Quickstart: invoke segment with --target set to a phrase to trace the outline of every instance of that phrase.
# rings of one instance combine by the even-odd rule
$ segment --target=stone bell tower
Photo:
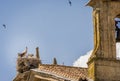
[[[119,61],[116,57],[116,42],[120,42],[119,37],[120,39],[120,32],[119,28],[116,25],[115,17],[116,18],[120,18],[120,0],[90,0],[88,4],[87,5],[92,7],[93,9],[93,15],[94,33],[94,49],[92,54],[90,58],[89,57],[88,66],[88,76],[94,80],[95,81],[120,81],[120,59]],[[115,29],[117,28],[118,28],[119,29]]]

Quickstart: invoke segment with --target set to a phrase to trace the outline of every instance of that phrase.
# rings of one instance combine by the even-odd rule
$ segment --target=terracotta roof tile
[[[39,65],[39,66],[38,70],[44,72],[48,72],[46,73],[52,74],[66,78],[70,79],[71,80],[76,80],[76,81],[80,79],[80,78],[84,78],[82,79],[87,78],[87,74],[88,74],[87,68],[74,67],[70,66],[56,65],[40,64],[42,65]]]

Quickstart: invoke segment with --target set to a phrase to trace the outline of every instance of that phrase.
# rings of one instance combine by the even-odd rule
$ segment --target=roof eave
[[[92,8],[94,4],[94,0],[89,0],[86,5],[87,6],[91,6]]]

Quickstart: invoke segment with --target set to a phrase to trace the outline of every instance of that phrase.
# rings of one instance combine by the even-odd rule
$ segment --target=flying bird
[[[68,1],[70,6],[72,6],[72,2],[69,0]]]
[[[6,25],[5,24],[1,25],[6,29]]]

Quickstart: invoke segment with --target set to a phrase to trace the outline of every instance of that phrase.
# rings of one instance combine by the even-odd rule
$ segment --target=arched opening
[[[115,32],[116,42],[120,42],[120,14],[116,16],[114,20],[115,20],[115,28],[116,34]]]
[[[120,14],[118,15],[114,18],[115,24],[115,32],[116,44],[116,57],[119,61],[120,59]]]

